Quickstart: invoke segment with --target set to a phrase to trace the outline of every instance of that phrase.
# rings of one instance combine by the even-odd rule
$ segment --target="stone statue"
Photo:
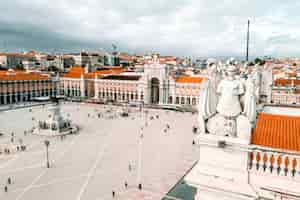
[[[151,57],[153,57],[153,63],[159,63],[159,55],[157,54],[155,54]]]
[[[256,118],[256,96],[255,91],[256,93],[255,85],[253,79],[248,79],[246,83],[246,92],[245,96],[244,109],[243,113],[248,119],[251,123],[255,122]]]
[[[204,119],[207,119],[216,113],[216,102],[217,98],[214,90],[213,89],[212,85],[210,80],[208,80],[202,85],[200,94],[202,98],[200,98],[199,103],[199,111]]]
[[[260,66],[257,64],[256,64],[253,69],[252,73],[249,76],[249,78],[253,80],[254,85],[255,89],[255,93],[257,101],[259,100],[260,94],[261,85],[262,79],[262,74]]]
[[[201,133],[205,133],[222,136],[240,138],[246,142],[250,142],[252,125],[256,118],[256,105],[257,103],[255,94],[256,90],[254,79],[250,78],[246,81],[240,80],[240,74],[237,67],[237,63],[234,59],[230,59],[224,66],[217,66],[224,75],[223,79],[218,83],[216,93],[213,86],[214,77],[210,77],[210,79],[203,84],[200,94],[199,108],[199,128]],[[244,95],[244,104],[242,104],[241,96]],[[246,91],[244,90],[246,85]]]
[[[222,115],[228,117],[234,117],[240,114],[242,110],[241,111],[241,106],[239,98],[244,92],[244,88],[241,82],[240,81],[235,79],[235,75],[237,74],[237,68],[233,65],[229,65],[226,71],[227,75],[226,79],[223,79],[218,86],[217,91],[217,93],[221,95],[220,96],[219,101],[217,107],[217,111]]]

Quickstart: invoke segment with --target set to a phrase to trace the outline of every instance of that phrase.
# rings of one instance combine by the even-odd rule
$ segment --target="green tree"
[[[259,58],[255,58],[254,62],[255,64],[264,65],[265,63],[265,61],[263,59]]]
[[[24,67],[22,63],[20,63],[16,65],[16,69],[19,70],[24,70]]]

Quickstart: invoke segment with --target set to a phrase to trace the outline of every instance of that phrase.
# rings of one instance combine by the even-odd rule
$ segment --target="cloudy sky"
[[[158,52],[162,54],[204,56],[243,56],[245,52],[245,44],[247,19],[251,19],[251,32],[250,53],[253,57],[259,55],[288,56],[300,56],[300,0],[294,0],[11,0],[7,1],[1,0],[0,5],[0,50],[15,51],[23,51],[33,49],[45,51],[76,51],[82,49],[98,49],[102,47],[107,50],[111,50],[111,43],[116,44],[120,51],[127,51],[131,53],[143,53]]]

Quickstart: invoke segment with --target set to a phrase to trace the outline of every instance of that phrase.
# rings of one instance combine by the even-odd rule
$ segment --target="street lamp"
[[[46,147],[46,151],[47,163],[47,168],[50,168],[49,159],[48,146],[49,148],[50,142],[49,140],[45,140],[44,143]]]

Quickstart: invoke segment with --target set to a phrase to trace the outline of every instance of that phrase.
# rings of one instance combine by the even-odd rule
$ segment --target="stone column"
[[[18,92],[15,92],[15,101],[17,104],[18,100]]]
[[[12,98],[13,100],[12,95],[12,93],[10,93],[9,98],[9,100],[10,98],[9,103],[12,104]]]
[[[97,78],[96,76],[94,82],[94,86],[95,94],[94,95],[95,99],[99,99],[99,85],[97,79]]]
[[[23,102],[23,92],[21,92],[20,95],[20,102]]]
[[[5,93],[3,96],[4,104],[7,104],[7,95]]]
[[[81,97],[84,98],[85,96],[85,81],[83,75],[81,75],[80,86],[81,93]]]

